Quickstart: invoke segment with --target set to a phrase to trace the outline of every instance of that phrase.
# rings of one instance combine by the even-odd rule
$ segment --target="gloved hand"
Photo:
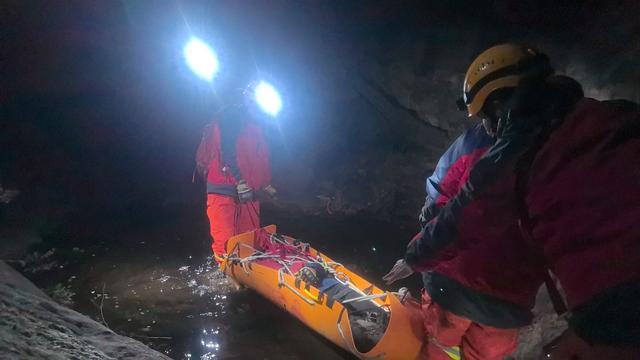
[[[241,180],[237,183],[236,188],[236,189],[238,196],[238,198],[240,202],[248,202],[253,200],[253,190],[248,184],[245,180]]]
[[[404,259],[401,259],[396,262],[391,270],[387,274],[383,276],[383,281],[388,285],[389,285],[397,281],[408,277],[414,273],[413,269],[406,263]]]
[[[236,188],[238,193],[245,192],[251,189],[246,180],[241,180],[237,183]]]
[[[218,254],[214,253],[213,257],[216,262],[220,265],[221,264],[228,259],[226,254]]]
[[[264,191],[270,198],[275,199],[276,199],[277,195],[277,191],[272,185],[268,185],[263,188]]]

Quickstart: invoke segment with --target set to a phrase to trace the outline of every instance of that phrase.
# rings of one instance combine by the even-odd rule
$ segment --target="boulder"
[[[59,359],[170,359],[164,355],[133,339],[116,334],[108,328],[84,315],[58,304],[47,296],[32,283],[5,263],[0,262],[0,333],[0,358]]]

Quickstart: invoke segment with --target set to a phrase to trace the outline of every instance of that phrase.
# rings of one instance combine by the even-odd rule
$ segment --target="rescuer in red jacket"
[[[517,344],[518,328],[529,324],[532,318],[531,309],[535,301],[535,296],[544,278],[544,269],[530,253],[528,248],[522,246],[514,192],[501,191],[515,185],[515,178],[511,176],[498,177],[491,167],[485,166],[481,170],[481,178],[501,180],[499,190],[490,196],[475,199],[477,221],[468,224],[457,243],[444,244],[438,256],[424,263],[415,263],[412,252],[396,264],[385,280],[392,282],[399,277],[394,273],[401,269],[408,275],[415,271],[423,272],[424,287],[423,302],[424,322],[427,335],[424,356],[429,359],[450,359],[449,355],[460,352],[465,359],[500,360],[514,351]],[[457,200],[457,195],[475,171],[478,179],[476,167],[493,148],[497,135],[488,122],[471,127],[458,139],[441,158],[433,175],[428,180],[428,198],[421,216],[423,230],[410,244],[423,243],[425,238],[440,239],[439,234],[433,235],[429,232],[433,224],[444,220],[446,205]],[[541,61],[522,68],[519,77],[546,77],[554,71],[547,62]],[[505,54],[498,52],[491,54],[489,61],[509,62],[514,63],[533,58],[533,54],[523,51]]]
[[[422,306],[424,317],[424,325],[428,336],[423,351],[423,357],[432,360],[449,360],[453,354],[464,354],[466,359],[501,359],[513,351],[517,343],[518,327],[527,324],[531,317],[529,308],[538,285],[535,280],[521,286],[517,285],[505,288],[484,279],[494,277],[490,267],[483,266],[469,269],[473,272],[476,279],[486,284],[499,294],[496,296],[486,296],[490,293],[481,286],[466,287],[462,283],[456,284],[456,279],[460,276],[452,276],[450,268],[436,266],[422,274],[425,287],[422,298]],[[449,201],[455,197],[466,181],[474,164],[484,155],[495,142],[495,138],[489,135],[482,124],[478,123],[467,130],[454,142],[440,159],[433,174],[427,180],[427,199],[420,215],[420,222],[423,227],[435,218],[442,207]],[[518,262],[518,256],[513,256],[512,261],[504,262],[498,266],[508,265],[517,268],[512,272],[513,278],[521,278],[535,272],[535,267],[528,266],[527,262]],[[492,315],[484,315],[468,306],[466,311],[471,310],[471,314],[466,314],[462,304],[464,298],[491,314],[490,308],[511,308],[511,316],[508,309],[501,314],[495,310]],[[429,293],[434,291],[433,280],[450,282],[445,297],[439,295],[445,288],[437,287],[434,301]],[[520,237],[518,229],[510,226],[510,232],[503,232],[501,236]],[[465,261],[473,251],[468,251],[456,257],[452,252],[452,257]],[[502,248],[495,251],[495,256],[508,252],[509,248]],[[512,299],[517,293],[523,301],[505,301],[502,299]],[[477,237],[490,236],[487,232],[479,231]]]
[[[463,102],[470,116],[479,115],[497,137],[497,142],[475,165],[458,195],[443,207],[436,218],[427,224],[421,235],[409,244],[404,261],[412,270],[443,269],[443,262],[452,274],[464,275],[466,269],[484,263],[500,263],[505,259],[495,256],[495,248],[503,245],[524,249],[541,265],[553,271],[565,289],[570,315],[570,329],[556,346],[550,356],[561,359],[588,359],[599,358],[636,359],[640,354],[640,228],[637,224],[640,214],[640,110],[637,104],[621,101],[598,101],[575,95],[580,93],[562,85],[573,80],[560,77],[521,77],[522,72],[533,64],[546,62],[546,56],[524,46],[505,44],[488,49],[472,63],[465,79]],[[479,230],[489,227],[495,232],[512,223],[515,217],[524,235],[519,239],[477,239],[481,244],[470,242]],[[442,257],[451,249],[474,249],[465,262],[452,262]],[[483,284],[476,278],[458,275],[455,279],[468,286]],[[495,203],[511,202],[512,212],[495,212]],[[514,62],[505,60],[518,53],[533,55]],[[505,265],[503,271],[494,275],[498,280],[512,272],[511,267]]]
[[[481,54],[471,65],[465,80],[464,100],[470,115],[478,114],[492,124],[499,139],[486,158],[507,174],[515,174],[516,200],[524,242],[558,278],[566,293],[570,328],[550,357],[562,359],[640,359],[640,225],[640,112],[638,104],[625,101],[599,101],[582,97],[566,102],[557,94],[558,84],[552,77],[540,82],[519,81],[514,89],[509,86],[509,79],[521,64],[511,67],[498,66],[494,63],[486,64]],[[476,198],[496,184],[475,182],[476,189],[467,186],[457,200],[459,205],[475,193]],[[456,223],[462,224],[476,217],[469,209],[452,203],[448,211],[455,213]]]
[[[271,176],[269,164],[269,149],[259,122],[260,116],[249,94],[253,90],[249,87],[243,94],[244,104],[231,106],[218,113],[214,121],[205,128],[202,140],[197,150],[196,161],[197,171],[206,178],[207,198],[207,213],[210,223],[210,231],[212,238],[212,249],[217,260],[221,261],[226,255],[226,243],[230,237],[260,227],[260,204],[256,197],[256,190],[262,190],[273,198],[277,192],[271,184]]]

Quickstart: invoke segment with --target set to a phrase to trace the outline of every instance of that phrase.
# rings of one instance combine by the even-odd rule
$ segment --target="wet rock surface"
[[[111,330],[86,316],[60,305],[49,298],[24,277],[4,263],[0,262],[0,326],[0,358],[57,359],[168,359],[167,357],[130,338],[116,334]]]
[[[559,336],[566,330],[568,325],[566,319],[558,316],[554,309],[545,286],[542,286],[539,290],[536,299],[536,303],[533,309],[534,318],[532,324],[521,329],[520,330],[518,347],[513,356],[516,360],[530,360],[541,359],[543,355],[543,347]]]

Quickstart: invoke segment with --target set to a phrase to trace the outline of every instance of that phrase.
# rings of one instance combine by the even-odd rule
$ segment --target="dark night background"
[[[382,217],[411,221],[421,202],[424,178],[443,148],[469,121],[453,107],[467,63],[484,47],[503,41],[526,41],[548,51],[557,67],[582,80],[591,96],[639,98],[638,43],[637,1],[586,2],[540,1],[448,2],[432,1],[71,1],[67,2],[9,1],[0,7],[2,26],[2,158],[0,172],[2,185],[23,190],[20,216],[52,230],[62,222],[70,226],[84,217],[137,219],[142,215],[155,216],[175,205],[194,206],[201,189],[192,185],[193,155],[203,128],[230,88],[240,87],[257,72],[276,80],[285,97],[285,110],[271,133],[275,179],[287,206],[322,207],[315,195],[338,196],[338,209],[350,212],[366,211]],[[187,70],[180,51],[191,33],[209,41],[221,55],[222,71],[211,89]]]
[[[640,100],[640,2],[632,0],[604,1],[501,0],[489,1],[168,1],[116,0],[112,1],[3,1],[0,5],[0,182],[4,188],[18,189],[22,193],[1,211],[0,242],[33,237],[43,249],[53,246],[86,246],[91,243],[127,242],[122,229],[154,228],[144,236],[152,244],[154,235],[181,219],[180,226],[193,227],[192,236],[180,241],[207,252],[207,227],[202,183],[192,184],[193,159],[203,126],[209,122],[216,108],[228,100],[229,90],[244,86],[255,74],[272,79],[284,95],[284,111],[267,131],[272,150],[274,184],[280,191],[281,202],[266,205],[265,219],[285,224],[284,232],[328,234],[336,233],[365,240],[349,246],[349,260],[360,266],[373,243],[390,251],[372,273],[378,275],[393,262],[414,230],[418,211],[424,199],[424,180],[445,148],[471,121],[455,109],[466,67],[479,52],[493,44],[509,41],[527,42],[548,53],[559,72],[569,74],[582,82],[589,97]],[[192,34],[204,39],[217,51],[223,68],[210,86],[193,75],[185,66],[181,49]],[[362,229],[368,227],[393,230],[371,234]],[[329,241],[328,248],[342,249]]]

